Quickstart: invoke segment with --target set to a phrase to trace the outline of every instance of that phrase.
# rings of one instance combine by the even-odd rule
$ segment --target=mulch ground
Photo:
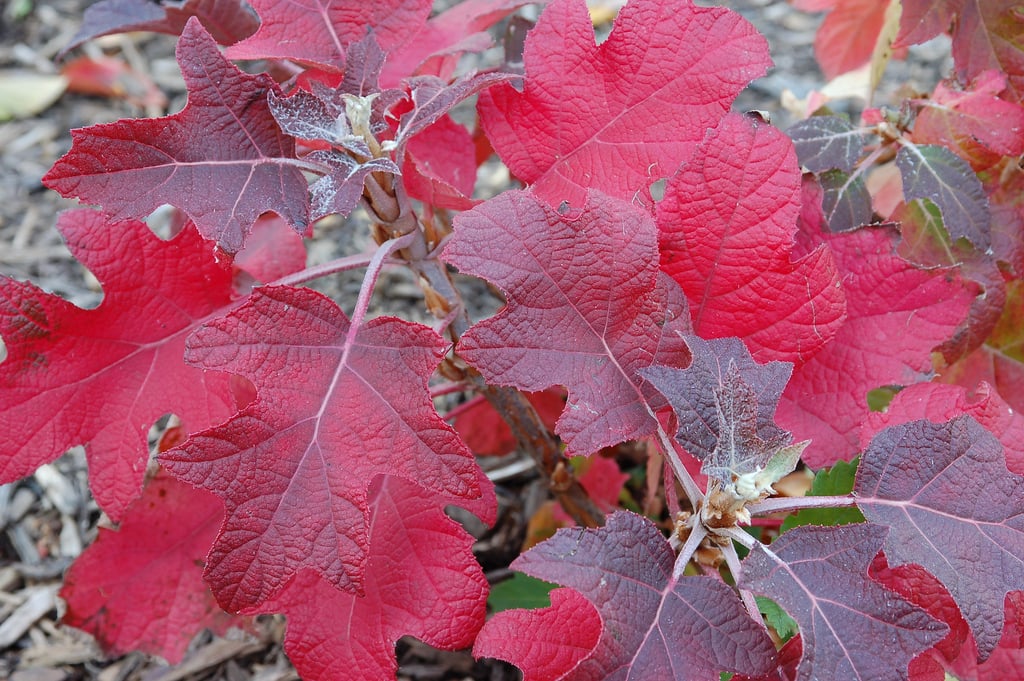
[[[106,658],[89,635],[59,624],[63,606],[59,596],[64,571],[95,537],[102,517],[88,490],[85,456],[79,447],[24,481],[0,486],[0,677],[18,681],[163,681],[217,679],[233,681],[289,681],[298,678],[282,650],[284,623],[280,617],[261,618],[256,635],[237,632],[222,638],[203,633],[194,638],[184,662],[174,666],[137,652],[115,659]],[[0,123],[0,273],[37,284],[84,307],[94,307],[103,296],[95,279],[71,258],[54,227],[57,213],[76,204],[44,188],[39,179],[71,145],[69,130],[126,117],[158,116],[181,109],[186,93],[174,59],[174,38],[162,35],[134,34],[106,38],[79,49],[95,56],[103,52],[124,59],[136,73],[153,82],[166,98],[166,104],[144,103],[136,97],[100,97],[66,93],[36,116]],[[769,36],[778,70],[742,95],[737,108],[777,110],[785,89],[801,95],[822,82],[810,51],[817,20],[792,11],[786,3],[773,0],[742,0],[732,3]],[[51,75],[59,70],[53,60],[77,29],[87,0],[11,0],[0,4],[0,79],[16,71]],[[495,575],[516,555],[525,535],[526,523],[546,495],[535,475],[513,457],[496,462],[502,513],[496,529],[482,536],[478,546],[483,565]],[[508,665],[475,662],[466,651],[448,654],[407,638],[398,644],[399,679],[504,681],[519,677]],[[327,261],[346,245],[340,220],[320,224],[318,233],[328,236],[310,245],[311,262]],[[400,275],[388,288],[397,293],[389,304],[414,319],[424,316],[416,287]],[[935,67],[926,54],[894,80],[934,80]],[[336,281],[334,294],[358,290],[358,279]]]

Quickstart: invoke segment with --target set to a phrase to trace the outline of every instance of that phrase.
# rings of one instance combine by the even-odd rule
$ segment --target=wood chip
[[[21,593],[25,594],[25,601],[4,622],[0,623],[0,650],[9,647],[19,640],[37,621],[56,606],[56,594],[60,585],[27,587]]]
[[[223,639],[215,639],[211,644],[198,650],[179,665],[171,668],[158,669],[147,672],[144,677],[145,681],[183,681],[193,675],[221,664],[230,659],[250,654],[263,648],[263,643],[247,641],[231,641]]]

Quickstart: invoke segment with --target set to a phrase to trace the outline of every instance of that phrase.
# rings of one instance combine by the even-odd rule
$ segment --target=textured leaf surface
[[[352,2],[348,0],[251,0],[252,5],[260,17],[260,26],[255,34],[227,49],[225,54],[228,59],[254,59],[277,58],[310,62],[339,70],[344,69],[347,46],[365,37],[369,27],[384,51],[390,51],[410,38],[424,25],[432,4],[429,0],[386,0],[370,2]]]
[[[73,131],[73,148],[42,178],[45,184],[63,195],[103,206],[115,219],[144,218],[162,204],[173,204],[186,212],[206,237],[217,241],[226,252],[238,252],[249,229],[262,212],[273,211],[285,218],[298,232],[305,233],[307,224],[306,180],[298,169],[287,162],[294,157],[294,142],[280,131],[269,110],[266,94],[277,86],[266,74],[254,76],[243,73],[222,57],[215,42],[196,20],[191,18],[177,46],[177,56],[189,93],[189,103],[182,112],[160,119],[124,120]]]
[[[786,132],[793,142],[800,164],[812,172],[816,173],[834,169],[838,169],[848,173],[852,171],[856,163],[862,154],[866,139],[863,132],[855,128],[848,120],[835,116],[813,116],[789,127]]]
[[[313,569],[338,588],[357,591],[363,582],[367,548],[366,491],[375,474],[393,474],[415,481],[433,492],[472,500],[481,494],[474,460],[454,431],[439,418],[430,401],[425,382],[443,356],[444,343],[430,328],[393,318],[377,318],[355,329],[332,301],[306,288],[267,287],[258,289],[240,309],[203,327],[190,338],[185,359],[194,365],[246,375],[257,386],[258,399],[224,425],[193,435],[188,442],[162,456],[163,464],[178,477],[224,498],[228,514],[209,560],[207,578],[224,608],[233,611],[255,607],[281,590],[292,576],[304,568]]]
[[[475,657],[492,657],[513,663],[523,671],[523,681],[557,681],[570,675],[582,661],[591,654],[601,637],[603,626],[601,618],[594,606],[582,595],[571,589],[560,588],[550,591],[551,607],[535,610],[511,610],[497,614],[487,622],[474,643],[473,652]]]
[[[822,208],[830,230],[838,233],[852,231],[862,226],[872,224],[874,220],[871,198],[862,174],[849,174],[840,170],[830,170],[821,174],[818,178],[824,192]]]
[[[674,551],[652,522],[630,512],[618,512],[609,517],[605,527],[597,530],[564,529],[516,559],[511,567],[527,574],[580,591],[597,609],[605,626],[593,655],[584,660],[568,678],[574,681],[618,681],[629,679],[717,680],[722,670],[755,675],[765,673],[774,665],[775,651],[764,629],[750,618],[733,590],[720,581],[705,577],[685,577],[673,582]]]
[[[142,496],[129,506],[119,530],[100,528],[98,538],[75,562],[67,574],[61,596],[68,603],[64,623],[84,630],[96,637],[108,655],[121,655],[137,650],[163,657],[175,665],[181,660],[191,639],[205,627],[221,635],[230,626],[244,625],[245,619],[229,615],[220,609],[202,577],[204,559],[216,536],[223,514],[223,505],[214,495],[194,489],[162,473],[147,484]]]
[[[940,82],[916,118],[913,129],[913,137],[916,144],[939,145],[954,150],[976,169],[994,161],[984,157],[992,154],[1017,156],[1024,152],[1024,107],[1017,103],[1005,101],[998,96],[1006,87],[1006,77],[995,70],[982,73],[966,90],[949,81]]]
[[[757,544],[744,562],[740,586],[771,598],[783,606],[799,625],[803,646],[803,657],[798,668],[798,680],[834,678],[880,681],[905,679],[907,666],[914,657],[945,637],[947,627],[931,618],[922,610],[870,580],[867,567],[885,542],[886,528],[867,524],[834,527],[799,527],[783,534],[768,547]]]
[[[887,427],[922,418],[938,423],[966,414],[970,416],[999,439],[1003,447],[1008,468],[1015,473],[1024,474],[1024,415],[1015,411],[986,383],[982,383],[970,394],[961,386],[928,382],[909,386],[897,394],[884,412],[871,412],[860,433],[862,448],[866,448],[873,437]]]
[[[831,339],[844,318],[845,306],[838,273],[828,248],[822,248],[793,263],[790,259],[800,206],[801,176],[790,141],[781,132],[748,116],[728,115],[704,141],[692,159],[668,181],[664,199],[656,206],[662,269],[678,282],[689,298],[695,332],[704,338],[741,337],[757,360],[806,361]]]
[[[794,433],[794,440],[812,439],[812,443],[804,452],[803,461],[815,468],[831,465],[840,459],[850,459],[859,449],[859,428],[869,411],[866,399],[867,392],[886,385],[907,385],[919,382],[931,371],[930,351],[951,336],[965,318],[972,297],[957,276],[944,269],[920,270],[893,254],[892,238],[886,229],[864,229],[854,233],[825,236],[843,275],[848,317],[833,341],[808,362],[795,370],[776,412],[779,425]]]
[[[625,199],[647,194],[647,187],[656,180],[671,174],[726,111],[735,95],[753,79],[763,74],[770,63],[764,39],[741,16],[721,8],[694,7],[689,1],[635,0],[621,10],[610,37],[598,47],[585,3],[576,0],[554,0],[526,39],[526,86],[522,93],[507,85],[497,86],[480,95],[480,118],[497,152],[517,177],[536,186],[537,194],[554,206],[566,200],[574,210],[583,205],[588,187],[599,187],[603,192]]]
[[[656,362],[671,366],[686,364],[689,354],[679,333],[689,328],[685,304],[673,283],[659,274],[655,225],[649,216],[627,203],[592,192],[584,210],[576,219],[563,216],[528,192],[509,191],[457,217],[453,236],[443,257],[465,273],[484,277],[507,292],[508,305],[492,318],[474,325],[460,340],[458,354],[479,369],[490,382],[536,392],[558,384],[568,388],[568,403],[555,429],[566,443],[568,456],[589,454],[601,448],[653,433],[657,425],[647,407],[648,393],[636,371]]]
[[[92,490],[102,508],[116,521],[140,492],[147,459],[147,430],[168,411],[177,414],[188,428],[199,429],[221,421],[236,410],[228,377],[189,367],[182,360],[187,334],[209,316],[231,305],[231,271],[227,263],[215,263],[208,245],[191,226],[170,242],[160,240],[140,221],[109,222],[101,213],[84,209],[64,213],[57,223],[73,255],[99,279],[105,296],[98,308],[86,311],[26,283],[0,278],[0,329],[8,354],[0,369],[0,480],[15,481],[76,445],[86,444]]]
[[[230,44],[249,36],[257,29],[259,23],[256,17],[246,9],[242,0],[165,0],[161,3],[150,0],[102,0],[86,8],[81,27],[64,48],[65,52],[89,40],[108,34],[136,31],[152,31],[177,35],[181,34],[189,18],[195,16],[219,44]]]
[[[987,199],[980,181],[968,164],[947,148],[930,145],[912,145],[908,143],[901,148],[896,157],[896,164],[901,173],[904,194],[907,200],[928,198],[942,210],[944,224],[952,239],[965,238],[981,249],[987,248],[990,242],[990,216]]]
[[[762,365],[755,363],[739,339],[732,338],[707,341],[691,335],[686,340],[693,358],[687,369],[653,366],[641,372],[666,398],[676,414],[678,427],[675,438],[691,454],[703,462],[702,473],[732,483],[731,472],[739,475],[759,470],[779,447],[769,451],[744,448],[758,441],[786,444],[788,434],[774,424],[775,409],[793,367],[783,362],[772,362]]]
[[[917,563],[925,567],[947,587],[970,625],[983,660],[999,643],[1003,622],[1003,603],[1005,595],[1024,586],[1024,477],[1008,472],[1000,443],[971,417],[963,416],[941,425],[922,420],[892,427],[876,436],[862,457],[855,488],[859,507],[868,520],[891,528],[884,548],[891,564]],[[935,545],[940,536],[943,545]]]
[[[398,666],[395,657],[395,642],[404,635],[411,635],[435,647],[452,650],[468,647],[486,619],[487,581],[471,550],[474,538],[443,512],[445,503],[465,503],[430,492],[413,483],[391,476],[382,476],[373,483],[366,496],[369,510],[367,525],[369,544],[363,595],[342,592],[310,570],[302,570],[279,596],[266,603],[260,611],[285,613],[289,624],[284,648],[304,679],[337,678],[341,669],[345,679],[373,681],[395,677]],[[491,523],[495,514],[493,487],[487,487],[481,499],[472,503],[474,511]]]
[[[1006,74],[1008,83],[1007,99],[1020,103],[1024,100],[1024,37],[1020,30],[1019,4],[1014,0],[959,0],[953,4],[961,7],[954,31],[952,48],[956,72],[963,82],[969,82],[985,71],[994,69]]]

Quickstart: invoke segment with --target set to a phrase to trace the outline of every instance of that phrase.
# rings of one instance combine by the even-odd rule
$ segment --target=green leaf
[[[835,496],[848,494],[852,491],[859,458],[855,458],[852,462],[839,461],[833,467],[819,471],[812,483],[808,496]],[[806,509],[786,518],[781,527],[782,532],[803,525],[840,525],[864,522],[864,517],[857,508],[822,508],[820,509]]]
[[[557,586],[521,573],[514,573],[512,577],[495,585],[491,590],[488,602],[490,608],[494,613],[516,608],[531,609],[545,608],[550,606],[549,592]]]
[[[783,641],[787,641],[795,635],[798,631],[798,625],[778,604],[767,598],[755,595],[755,599],[759,610],[764,617],[767,623],[779,636]]]

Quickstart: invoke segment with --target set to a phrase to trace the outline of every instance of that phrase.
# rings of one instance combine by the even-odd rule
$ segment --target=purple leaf
[[[923,419],[892,427],[877,435],[862,456],[855,487],[859,507],[869,521],[890,527],[885,549],[891,566],[913,563],[921,564],[947,587],[974,633],[982,661],[998,646],[1003,624],[1005,594],[1024,588],[1024,478],[1007,470],[1002,448],[997,439],[970,416],[962,416],[941,425]]]
[[[596,607],[604,623],[601,638],[592,655],[577,666],[571,677],[575,681],[623,681],[630,679],[718,680],[722,670],[754,675],[767,673],[775,663],[775,649],[762,626],[750,618],[735,592],[721,581],[708,577],[685,576],[675,582],[672,578],[674,552],[659,530],[646,518],[627,512],[611,514],[605,527],[597,530],[564,529],[518,558],[511,567],[533,576],[578,590]]]
[[[798,668],[797,680],[832,679],[871,681],[896,681],[907,679],[907,666],[914,657],[945,637],[947,627],[901,597],[870,580],[867,567],[880,549],[887,533],[885,528],[867,523],[834,527],[799,527],[783,534],[767,548],[758,542],[744,562],[740,587],[770,598],[780,604],[799,624],[804,649],[803,658]]]

